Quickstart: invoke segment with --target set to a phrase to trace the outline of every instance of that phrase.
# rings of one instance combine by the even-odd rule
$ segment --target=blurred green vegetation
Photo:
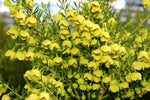
[[[6,51],[13,48],[15,41],[16,40],[10,39],[12,38],[6,35],[6,31],[9,29],[8,25],[4,22],[3,17],[4,19],[5,15],[0,15],[0,73],[5,81],[10,83],[8,84],[13,87],[18,87],[19,85],[24,86],[25,82],[23,76],[24,72],[28,69],[30,68],[30,63],[28,62],[23,62],[15,60],[16,61],[11,61],[6,57],[5,56]]]

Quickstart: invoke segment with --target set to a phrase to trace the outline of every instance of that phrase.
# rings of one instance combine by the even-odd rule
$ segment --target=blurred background
[[[7,58],[4,55],[7,50],[12,49],[13,46],[15,42],[15,40],[13,40],[8,36],[6,35],[6,31],[8,30],[10,26],[14,24],[14,20],[9,17],[9,9],[3,5],[4,0],[0,0],[0,73],[6,82],[10,81],[9,82],[10,86],[17,87],[19,85],[23,86],[25,83],[23,78],[23,74],[26,70],[31,68],[30,63],[28,62],[15,61],[11,61]],[[130,32],[140,23],[147,15],[144,11],[144,10],[141,4],[142,0],[117,0],[116,2],[112,3],[112,7],[118,17],[116,18],[123,24],[128,24],[126,27],[128,32]],[[51,10],[53,15],[57,13],[58,12],[58,8],[56,4],[57,2],[58,4],[58,0],[34,0],[36,4],[40,5],[42,1],[46,4],[46,3],[50,2],[51,6]],[[73,1],[78,1],[76,2],[82,1],[80,0],[71,0],[71,4],[73,7]],[[144,25],[148,25],[150,24],[150,20],[149,19],[147,23],[144,23]],[[82,0],[86,2],[88,0]],[[147,96],[143,97],[144,98]],[[146,100],[145,98],[144,100]]]

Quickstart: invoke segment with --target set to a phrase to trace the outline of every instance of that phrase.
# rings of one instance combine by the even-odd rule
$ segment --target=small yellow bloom
[[[101,79],[98,77],[94,76],[93,79],[93,81],[97,83],[100,82]]]
[[[45,49],[49,49],[47,48],[51,46],[51,41],[47,39],[45,40],[41,43],[41,47]]]
[[[102,70],[95,70],[97,71],[93,71],[93,75],[97,76],[95,77],[99,77],[103,76],[103,74]]]
[[[27,40],[29,37],[29,33],[25,30],[21,30],[23,31],[20,31],[19,35],[22,40]]]
[[[66,50],[65,48],[62,54],[70,54],[71,52],[70,48],[66,48]]]
[[[87,80],[88,80],[92,81],[93,79],[93,78],[92,74],[88,73],[85,73],[84,75],[84,79]]]
[[[122,46],[122,47],[119,48],[119,50],[118,54],[121,55],[125,55],[127,53],[126,48]]]
[[[34,53],[32,51],[28,51],[25,56],[26,61],[27,60],[29,60],[33,61],[34,59]]]
[[[114,64],[114,63],[113,59],[108,55],[107,56],[103,56],[101,60],[102,63],[105,63],[105,67],[107,68],[111,67],[109,66]]]
[[[83,24],[83,30],[89,32],[92,27],[93,27],[93,23],[89,20],[85,20]]]
[[[93,61],[92,61],[88,63],[88,69],[91,69],[96,70],[98,66],[98,63],[97,63]]]
[[[62,64],[63,59],[60,57],[55,57],[53,60],[53,64],[55,65],[59,65]]]
[[[7,87],[2,84],[0,84],[0,96],[7,91]]]
[[[27,100],[39,100],[39,96],[35,94],[30,94]]]
[[[93,84],[92,87],[93,90],[97,90],[100,89],[100,84]]]
[[[100,60],[102,57],[102,53],[100,49],[99,48],[97,49],[92,51],[92,55],[95,60]]]
[[[93,37],[100,37],[100,33],[102,32],[98,24],[93,24],[93,27],[91,29],[91,33]]]
[[[145,8],[149,8],[150,6],[150,0],[143,0],[142,4],[144,7]]]
[[[91,85],[87,85],[87,90],[91,90],[93,87]]]
[[[123,82],[119,84],[119,88],[122,90],[123,89],[129,88],[129,83],[127,82]]]
[[[101,41],[104,42],[109,40],[110,38],[110,36],[108,32],[102,32],[100,36]]]
[[[99,8],[99,11],[93,13],[93,17],[96,19],[103,19],[104,16],[101,10]]]
[[[113,17],[108,20],[108,25],[111,26],[115,25],[116,23],[116,21]]]
[[[79,78],[77,81],[79,85],[83,85],[85,81],[83,80],[85,79]]]
[[[54,51],[52,50],[60,51],[60,47],[58,43],[52,43],[50,47],[51,50]]]
[[[92,38],[90,33],[88,32],[83,32],[81,36],[81,39],[84,40],[84,39],[90,41],[91,41],[91,37]]]
[[[88,48],[89,48],[90,44],[88,40],[85,39],[81,41],[83,47]]]
[[[69,20],[73,20],[76,14],[76,11],[72,9],[66,12],[66,19]]]
[[[98,40],[96,39],[92,39],[91,42],[91,46],[96,47],[98,43]]]
[[[81,57],[79,61],[80,61],[80,65],[87,65],[88,63],[88,59],[87,59],[83,57]]]
[[[128,82],[132,82],[131,76],[132,77],[131,75],[133,74],[129,73],[125,76],[126,81]]]
[[[31,27],[37,24],[37,22],[36,18],[31,16],[32,17],[28,17],[26,20],[26,22],[27,26]]]
[[[109,47],[111,47],[111,53],[116,54],[119,50],[120,46],[119,45],[115,43],[116,44],[113,44]]]
[[[12,5],[10,1],[11,0],[5,0],[4,3],[5,6],[10,7]]]
[[[85,19],[84,16],[80,15],[77,15],[75,18],[74,23],[77,25],[81,24],[80,25],[84,23]]]
[[[79,33],[77,31],[73,31],[75,32],[71,33],[71,36],[73,40],[80,37]]]
[[[5,54],[6,57],[10,57],[10,60],[14,60],[16,55],[16,53],[12,50],[8,50]]]
[[[140,61],[144,60],[146,62],[150,62],[150,57],[148,52],[144,51],[140,51],[138,55],[137,54],[137,59]]]
[[[63,29],[68,29],[69,24],[67,20],[60,20],[59,25],[60,28]]]
[[[102,80],[103,83],[109,83],[111,81],[111,77],[103,77]]]
[[[135,38],[135,42],[137,42],[138,46],[138,47],[142,47],[142,43],[143,41],[141,36],[139,36]],[[136,47],[136,44],[135,45]]]
[[[70,48],[72,47],[72,45],[71,41],[67,40],[66,40],[64,41],[63,41],[62,45],[63,49]]]
[[[5,95],[2,96],[1,100],[11,100],[10,96],[5,94]]]
[[[133,72],[135,73],[131,73],[131,79],[132,81],[141,80],[142,78],[141,74],[138,72]]]
[[[18,9],[18,6],[12,6],[8,9],[10,10],[10,16],[14,18],[16,15],[18,11],[17,7]]]
[[[34,0],[25,0],[26,5],[31,9],[33,9],[34,6],[33,1]]]
[[[79,45],[81,43],[81,39],[79,38],[77,38],[73,40],[74,45]]]
[[[18,12],[15,17],[15,20],[21,25],[25,25],[25,23],[26,15],[22,12]]]
[[[109,90],[113,93],[119,92],[119,87],[114,85],[111,85],[109,88]]]
[[[61,30],[59,35],[61,39],[65,40],[66,39],[70,37],[69,32],[68,30]]]
[[[62,14],[58,13],[59,14],[55,14],[54,17],[54,21],[58,21],[63,20],[63,18]]]
[[[26,51],[24,51],[18,50],[15,56],[15,58],[17,58],[19,60],[24,60],[26,55]]]
[[[75,89],[78,88],[78,84],[77,83],[73,83],[72,85]]]
[[[96,12],[100,10],[100,5],[98,1],[94,1],[91,3],[92,7],[92,12]]]
[[[71,55],[75,56],[79,56],[80,54],[80,50],[78,48],[75,48],[71,49]]]
[[[16,39],[19,33],[19,27],[14,25],[10,27],[10,28],[6,33],[6,34],[11,36],[12,39]]]
[[[144,62],[136,61],[134,63],[133,61],[132,67],[137,70],[140,71],[140,70],[144,70],[144,65],[145,63]]]
[[[35,45],[34,46],[38,44],[38,39],[34,38],[35,37],[30,36],[27,42],[31,45]]]
[[[72,58],[68,60],[68,65],[71,66],[75,67],[76,69],[77,65],[77,60],[73,58]]]
[[[50,100],[50,97],[48,92],[41,92],[39,96],[39,100]]]
[[[104,55],[106,55],[111,53],[111,47],[107,46],[108,45],[103,45],[102,47],[101,45],[101,50]]]
[[[83,84],[79,85],[80,90],[84,90],[84,92],[87,88],[86,85],[81,85]]]

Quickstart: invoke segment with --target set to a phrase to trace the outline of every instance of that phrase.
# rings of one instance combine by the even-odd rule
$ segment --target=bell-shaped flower
[[[5,54],[6,57],[10,57],[10,60],[14,60],[16,55],[16,53],[12,50],[8,50]]]
[[[39,96],[36,94],[30,94],[27,100],[39,100]]]
[[[80,25],[84,23],[85,19],[83,15],[78,15],[76,16],[74,21],[75,25]]]
[[[23,60],[24,60],[26,55],[26,51],[22,50],[18,50],[16,53],[15,58],[17,58],[17,59],[22,61]]]
[[[102,53],[100,49],[99,48],[97,49],[92,51],[92,57],[96,60],[100,60],[102,57]]]
[[[58,21],[63,20],[63,18],[62,14],[58,13],[59,14],[55,14],[54,17],[54,21]]]
[[[77,60],[73,58],[72,58],[68,60],[68,65],[71,66],[75,67],[76,69],[77,65]]]
[[[75,16],[77,13],[75,10],[71,9],[72,10],[68,10],[66,13],[66,19],[69,20],[73,20]]]
[[[144,65],[145,63],[144,62],[136,61],[134,63],[133,61],[132,67],[137,70],[140,71],[140,70],[144,70]]]
[[[96,12],[100,10],[100,5],[98,1],[93,1],[92,3],[91,1],[92,9],[91,10],[92,12]]]
[[[75,31],[71,33],[71,36],[73,40],[80,37],[79,32]]]
[[[27,40],[29,37],[29,33],[25,30],[23,30],[19,32],[19,35],[22,40]]]
[[[53,60],[53,64],[55,65],[59,65],[62,64],[63,59],[60,57],[55,57]]]
[[[150,56],[148,52],[144,51],[140,51],[137,56],[137,58],[139,61],[143,61],[142,60],[146,62],[150,62]]]
[[[109,90],[110,91],[113,93],[119,92],[119,87],[115,85],[110,85]]]
[[[93,27],[93,23],[89,20],[85,20],[83,24],[83,30],[89,32],[92,27]]]
[[[119,45],[115,43],[116,44],[112,44],[110,45],[111,49],[111,53],[116,54],[119,50],[120,46]]]
[[[48,100],[52,99],[50,96],[48,92],[41,92],[39,95],[39,100]]]
[[[90,33],[88,32],[83,32],[81,36],[82,41],[84,39],[85,39],[89,41],[91,41],[91,37],[92,38]]]
[[[25,25],[26,16],[27,15],[22,12],[18,12],[15,17],[15,20],[21,25]]]
[[[27,26],[31,27],[37,25],[37,21],[35,17],[31,16],[32,17],[28,17],[26,20],[26,22]]]
[[[106,44],[106,45],[101,46],[101,48],[100,48],[103,54],[106,55],[110,54],[111,52],[111,47]]]
[[[88,80],[92,81],[93,79],[93,75],[89,73],[85,73],[84,75],[84,79],[87,80]]]
[[[69,32],[68,30],[61,30],[59,34],[60,38],[64,40],[70,37]]]
[[[67,40],[66,40],[64,41],[63,41],[62,45],[63,49],[70,48],[72,47],[72,45],[71,41]]]
[[[105,67],[107,68],[111,67],[109,66],[114,64],[114,63],[113,59],[108,55],[107,56],[103,56],[101,60],[102,63],[105,63]]]
[[[110,36],[108,32],[103,32],[100,34],[100,38],[102,42],[105,42],[109,40],[110,38]]]
[[[77,45],[81,44],[81,39],[79,38],[77,38],[73,40],[73,44],[76,45]]]
[[[93,70],[93,75],[97,77],[99,77],[103,76],[103,74],[102,70],[95,70],[94,72]]]
[[[98,24],[93,24],[93,26],[90,31],[91,31],[92,36],[95,37],[100,37],[100,33],[102,32]]]
[[[92,61],[88,63],[88,69],[91,69],[96,70],[98,66],[98,63],[93,61]]]
[[[129,83],[127,82],[123,82],[119,84],[119,89],[122,90],[128,88],[129,88]]]
[[[80,54],[80,50],[78,48],[75,48],[71,49],[71,55],[75,56],[79,56]]]
[[[47,39],[45,40],[41,43],[41,47],[45,49],[49,49],[47,48],[50,47],[51,43],[51,41]]]
[[[33,9],[34,6],[33,1],[34,0],[25,0],[25,3],[27,6],[28,7],[31,9]]]
[[[68,29],[69,24],[67,20],[60,20],[59,25],[60,29]]]
[[[95,84],[95,82],[92,86],[92,89],[95,90],[99,90],[100,88],[100,84]]]
[[[111,77],[107,76],[108,77],[103,77],[102,80],[103,83],[109,83],[111,81]]]
[[[85,82],[83,78],[79,78],[77,81],[79,85],[83,85]]]
[[[19,33],[19,27],[14,25],[10,27],[10,28],[6,33],[6,34],[11,36],[12,39],[16,39]]]

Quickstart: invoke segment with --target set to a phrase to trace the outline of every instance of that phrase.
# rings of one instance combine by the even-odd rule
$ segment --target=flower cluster
[[[81,3],[83,7],[76,5],[77,9],[73,9],[66,7],[61,7],[65,5],[64,1],[60,2],[60,11],[56,14],[54,16],[50,16],[49,11],[43,12],[43,17],[40,11],[33,10],[33,0],[20,0],[20,2],[16,4],[12,4],[6,0],[5,3],[10,9],[10,16],[15,19],[17,25],[11,26],[7,33],[9,35],[14,39],[18,41],[12,50],[8,50],[5,55],[11,59],[9,60],[13,60],[17,59],[22,61],[27,60],[33,62],[33,69],[29,70],[25,72],[24,76],[26,83],[24,87],[27,93],[25,98],[28,100],[35,99],[40,100],[63,99],[68,100],[73,99],[92,100],[101,99],[108,96],[115,98],[121,99],[128,98],[133,99],[137,97],[140,97],[150,90],[150,84],[147,70],[149,70],[150,64],[150,59],[149,38],[150,36],[147,29],[142,29],[134,34],[124,31],[122,26],[118,28],[119,24],[109,8],[109,2],[97,0],[92,0],[86,3]],[[129,40],[134,36],[135,38],[132,43],[129,44]],[[111,3],[116,0],[110,0]],[[62,9],[65,12],[61,12]]]

